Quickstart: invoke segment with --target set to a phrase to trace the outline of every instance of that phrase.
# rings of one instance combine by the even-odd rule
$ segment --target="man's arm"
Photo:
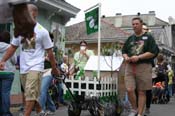
[[[127,54],[123,54],[123,57],[126,62],[130,62],[130,56],[129,58]]]
[[[129,59],[133,62],[136,62],[140,60],[149,59],[154,57],[156,55],[150,52],[146,52],[137,56],[133,56]]]
[[[5,54],[2,58],[0,62],[0,70],[3,70],[4,68],[5,62],[11,57],[12,57],[18,47],[13,45],[10,45],[10,46],[7,50]]]
[[[10,46],[7,50],[5,54],[1,60],[1,62],[5,62],[11,57],[12,57],[18,47],[13,45],[10,45]]]
[[[60,72],[57,67],[57,63],[55,59],[55,57],[53,53],[52,48],[50,48],[46,50],[51,64],[52,70],[52,74],[56,75],[57,77],[60,73]]]
[[[141,54],[137,57],[142,60],[145,59],[149,59],[154,57],[155,55],[155,54],[148,52]]]

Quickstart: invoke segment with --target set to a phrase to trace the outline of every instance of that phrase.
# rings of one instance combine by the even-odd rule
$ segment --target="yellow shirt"
[[[173,70],[169,70],[168,73],[168,80],[169,78],[168,84],[170,84],[168,85],[173,84],[173,80],[174,74]]]

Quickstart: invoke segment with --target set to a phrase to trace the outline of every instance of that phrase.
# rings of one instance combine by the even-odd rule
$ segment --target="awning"
[[[165,46],[161,46],[162,50],[169,53],[170,55],[171,53],[171,56],[175,55],[175,50],[174,50],[171,48]]]
[[[58,0],[38,0],[37,4],[39,5],[37,6],[43,7],[45,9],[52,10],[62,15],[66,15],[71,18],[71,17],[75,17],[80,10],[81,9],[79,9],[64,1]]]

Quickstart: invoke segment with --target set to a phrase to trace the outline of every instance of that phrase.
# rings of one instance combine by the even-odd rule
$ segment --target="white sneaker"
[[[42,111],[38,113],[37,112],[36,116],[45,116],[45,112],[43,111]]]
[[[54,115],[55,113],[56,112],[48,111],[47,110],[46,115]]]
[[[137,115],[137,111],[133,109],[132,109],[129,114],[128,116],[136,116]]]

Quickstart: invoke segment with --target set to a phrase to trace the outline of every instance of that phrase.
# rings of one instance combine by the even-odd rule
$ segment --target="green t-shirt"
[[[138,37],[135,35],[134,34],[129,37],[125,43],[123,48],[122,50],[122,54],[126,54],[130,57],[136,55],[136,56],[144,53],[149,52],[155,54],[155,56],[159,53],[159,49],[153,37],[150,33],[144,33],[144,34]],[[140,60],[139,61],[138,63],[151,63],[153,58],[148,59]]]
[[[75,66],[81,68],[79,69],[84,69],[85,66],[88,60],[88,58],[84,55],[80,54],[79,50],[78,53],[77,51],[74,55],[74,62]],[[86,50],[86,54],[90,57],[92,55],[94,55],[94,52],[91,50]]]

